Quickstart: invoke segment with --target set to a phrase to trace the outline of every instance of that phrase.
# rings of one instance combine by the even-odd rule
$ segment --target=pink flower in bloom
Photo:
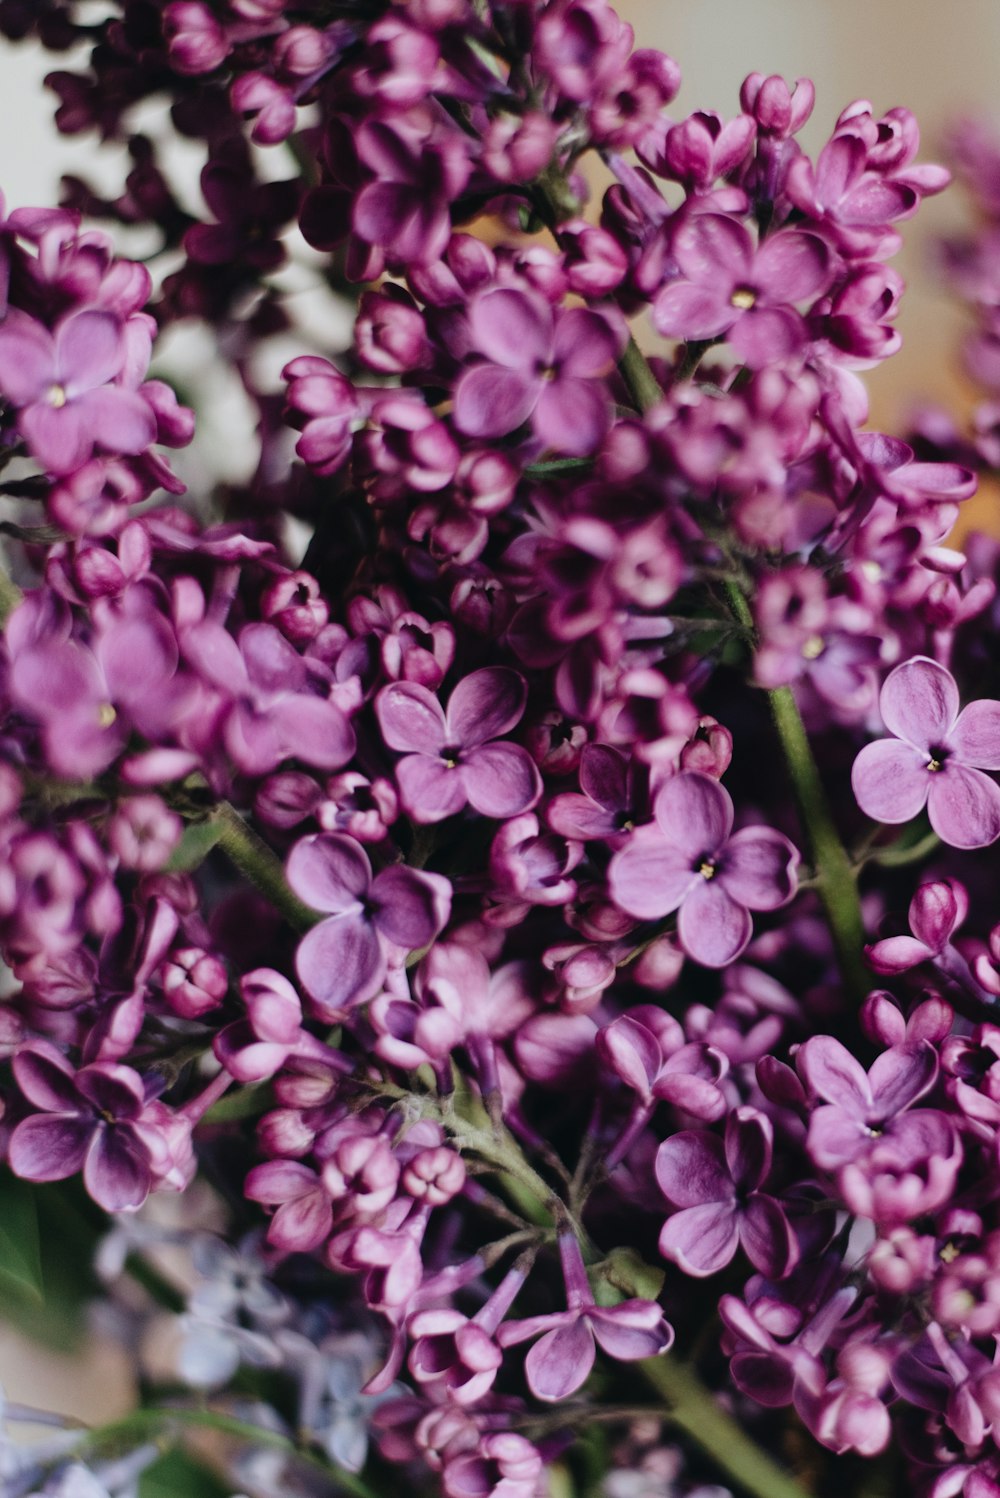
[[[755,249],[747,227],[733,219],[715,214],[698,214],[680,229],[672,245],[682,278],[665,284],[653,306],[653,322],[660,333],[689,340],[711,340],[723,335],[749,367],[757,368],[800,351],[809,335],[802,318],[791,304],[813,298],[825,290],[833,276],[830,250],[818,236],[797,230],[779,230]]]
[[[864,746],[852,769],[852,786],[860,809],[879,822],[895,824],[911,821],[926,805],[931,826],[943,842],[960,849],[986,846],[1000,837],[1000,788],[982,771],[1000,769],[1000,702],[980,698],[959,711],[959,694],[954,678],[942,665],[920,655],[895,668],[886,679],[878,701],[883,720],[893,737]]]
[[[76,1074],[58,1051],[45,1042],[22,1047],[13,1060],[14,1075],[25,1098],[40,1111],[21,1121],[11,1135],[7,1158],[14,1173],[30,1181],[58,1181],[83,1170],[84,1183],[93,1199],[108,1212],[137,1209],[147,1197],[152,1181],[151,1156],[138,1126],[146,1102],[141,1078],[129,1067],[101,1063],[84,1067]]]
[[[520,674],[505,667],[488,667],[471,673],[453,689],[446,713],[428,689],[413,681],[394,682],[383,688],[376,699],[376,711],[385,745],[404,754],[395,769],[401,801],[407,813],[420,823],[433,823],[459,812],[467,803],[486,817],[503,818],[515,817],[535,804],[542,790],[539,773],[527,751],[517,744],[496,742],[519,722],[524,710],[527,689]]]
[[[782,1278],[793,1267],[798,1255],[796,1242],[782,1207],[775,1198],[758,1190],[770,1172],[774,1131],[767,1116],[750,1107],[740,1107],[727,1117],[724,1141],[706,1130],[689,1130],[673,1135],[660,1145],[656,1159],[656,1179],[665,1197],[680,1210],[666,1220],[659,1239],[660,1252],[691,1276],[702,1277],[713,1274],[730,1262],[741,1244],[753,1266],[770,1278]]]
[[[602,313],[576,307],[555,313],[549,303],[535,293],[504,287],[483,292],[471,305],[469,319],[472,347],[489,362],[477,363],[464,372],[455,388],[454,421],[461,432],[484,439],[505,436],[530,419],[535,434],[545,446],[566,454],[581,455],[594,451],[609,428],[611,413],[610,397],[601,382],[611,371],[624,346],[624,329]]]
[[[631,1362],[666,1352],[672,1344],[674,1333],[654,1301],[631,1299],[610,1307],[600,1307],[594,1302],[576,1237],[564,1233],[559,1240],[568,1303],[565,1312],[544,1314],[501,1325],[496,1338],[505,1348],[545,1332],[526,1357],[525,1372],[529,1387],[536,1398],[549,1402],[565,1399],[585,1384],[595,1361],[595,1340],[610,1357]]]
[[[784,835],[770,828],[750,827],[732,834],[733,804],[726,790],[715,780],[697,771],[683,771],[664,783],[654,802],[655,823],[639,829],[610,863],[609,878],[611,897],[622,910],[641,919],[657,919],[678,910],[678,936],[685,952],[706,967],[721,967],[733,961],[748,944],[753,930],[749,910],[768,911],[784,905],[795,895],[799,853]]]
[[[156,421],[151,406],[134,390],[110,383],[121,373],[129,351],[120,320],[109,312],[89,310],[70,315],[61,322],[54,335],[33,319],[15,309],[10,311],[0,330],[0,393],[18,409],[18,426],[34,457],[52,474],[67,474],[79,468],[89,459],[96,444],[113,453],[139,454],[156,439]]]
[[[387,970],[387,942],[407,952],[427,946],[445,925],[450,913],[451,888],[446,878],[393,865],[373,878],[369,861],[361,846],[342,834],[317,834],[298,841],[285,865],[288,884],[310,906],[328,916],[304,936],[297,949],[296,966],[300,981],[324,1014],[331,1014],[368,999],[378,990]]]

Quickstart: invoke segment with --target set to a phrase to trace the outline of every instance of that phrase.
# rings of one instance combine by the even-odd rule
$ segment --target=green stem
[[[793,692],[789,686],[767,690],[772,715],[782,747],[816,877],[816,887],[828,921],[844,981],[860,998],[871,986],[862,959],[865,938],[855,872],[835,827],[821,778]],[[724,587],[735,617],[749,630],[754,628],[753,615],[741,587],[729,581]]]
[[[865,854],[862,863],[874,863],[885,868],[898,868],[922,861],[936,850],[940,843],[940,838],[932,831],[915,843],[907,843],[905,838],[882,849],[877,848]]]
[[[23,595],[21,590],[4,571],[0,568],[0,627],[6,624],[9,617],[22,600]]]
[[[619,362],[619,369],[631,396],[640,412],[645,413],[663,400],[663,391],[650,366],[634,338],[630,336],[628,343]]]
[[[381,1498],[374,1489],[360,1477],[336,1467],[281,1434],[215,1411],[214,1410],[172,1409],[139,1409],[116,1421],[92,1431],[86,1444],[93,1449],[119,1448],[133,1441],[144,1441],[168,1431],[171,1426],[206,1429],[266,1446],[276,1447],[321,1472],[354,1498]]]
[[[299,900],[288,887],[281,862],[269,847],[228,802],[221,802],[211,815],[220,830],[218,846],[231,861],[288,921],[296,930],[304,931],[315,925],[323,917]]]
[[[791,1476],[748,1436],[739,1423],[723,1410],[689,1367],[678,1359],[668,1356],[644,1361],[638,1365],[649,1382],[665,1398],[668,1408],[667,1419],[697,1444],[719,1470],[753,1498],[807,1498],[806,1492]]]

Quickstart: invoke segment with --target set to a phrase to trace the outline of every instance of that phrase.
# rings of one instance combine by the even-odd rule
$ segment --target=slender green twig
[[[844,982],[859,996],[870,986],[862,958],[865,937],[855,871],[836,829],[821,778],[793,692],[789,686],[767,690],[772,716],[785,758],[815,874],[815,885],[828,920]],[[753,615],[741,586],[731,581],[723,585],[734,616],[749,632],[754,630]]]
[[[320,921],[323,917],[299,900],[288,887],[281,862],[269,847],[228,802],[221,802],[211,814],[221,831],[217,845],[231,861],[288,921],[297,931],[305,931]]]
[[[748,1435],[742,1426],[719,1405],[691,1368],[670,1355],[644,1361],[638,1365],[648,1381],[665,1398],[669,1422],[685,1433],[710,1459],[716,1467],[752,1498],[807,1498],[806,1490]]]

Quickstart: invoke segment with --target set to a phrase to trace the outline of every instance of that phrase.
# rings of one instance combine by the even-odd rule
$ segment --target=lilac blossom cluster
[[[605,0],[420,0],[371,7],[278,0],[117,0],[98,24],[76,0],[4,0],[0,31],[60,50],[89,41],[85,70],[53,73],[59,128],[126,142],[133,166],[117,199],[70,180],[61,209],[15,209],[0,225],[0,486],[15,577],[3,581],[0,948],[12,978],[0,1012],[3,1180],[83,1193],[116,1223],[101,1252],[174,1317],[174,1377],[196,1394],[162,1410],[173,1434],[192,1410],[252,1448],[235,1478],[250,1491],[333,1491],[388,1492],[396,1477],[452,1498],[541,1498],[601,1463],[602,1492],[719,1493],[718,1476],[758,1498],[801,1498],[896,1450],[898,1489],[938,1498],[1000,1498],[999,933],[988,848],[1000,838],[997,547],[948,541],[987,450],[921,428],[912,444],[870,429],[862,373],[897,350],[899,227],[949,175],[921,161],[914,116],[849,104],[814,161],[795,138],[814,109],[812,84],[750,74],[734,116],[671,113],[681,76],[672,58],[640,47]],[[194,416],[148,369],[156,333],[196,321],[210,330],[258,419],[254,474],[191,503],[159,449],[192,442]],[[100,1437],[13,1459],[9,1495],[127,1492],[149,1462],[155,1403],[133,1425],[131,1466],[101,1466]],[[147,1200],[196,1193],[203,1176],[221,1189],[230,1243],[201,1237],[181,1279],[161,1275]],[[191,215],[160,144],[137,131],[139,105],[166,90],[176,131],[203,150],[203,219]],[[336,351],[296,315],[279,276],[306,240],[317,294],[354,312],[351,348]],[[94,219],[153,233],[152,269],[119,256]],[[1000,261],[987,239],[960,264],[984,286]],[[591,209],[583,163],[598,155],[613,183]],[[818,1443],[814,1478],[795,1461],[797,1423]],[[989,147],[969,133],[965,164],[987,181]],[[630,327],[644,313],[653,331],[644,355]]]

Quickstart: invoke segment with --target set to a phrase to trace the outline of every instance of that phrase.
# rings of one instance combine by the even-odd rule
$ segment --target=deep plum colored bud
[[[427,363],[429,356],[428,340],[423,318],[407,293],[398,287],[391,287],[386,293],[365,292],[360,299],[358,316],[355,325],[355,339],[359,360],[369,368],[383,374],[400,374],[412,371]]]
[[[314,638],[328,621],[329,611],[326,601],[320,596],[319,585],[309,572],[297,571],[278,578],[267,587],[261,597],[261,611],[265,619],[275,624],[286,638],[296,645],[304,645]]]
[[[167,41],[171,63],[181,74],[198,75],[214,71],[229,55],[231,44],[224,29],[215,18],[207,6],[198,0],[172,0],[163,13],[163,33]]]

